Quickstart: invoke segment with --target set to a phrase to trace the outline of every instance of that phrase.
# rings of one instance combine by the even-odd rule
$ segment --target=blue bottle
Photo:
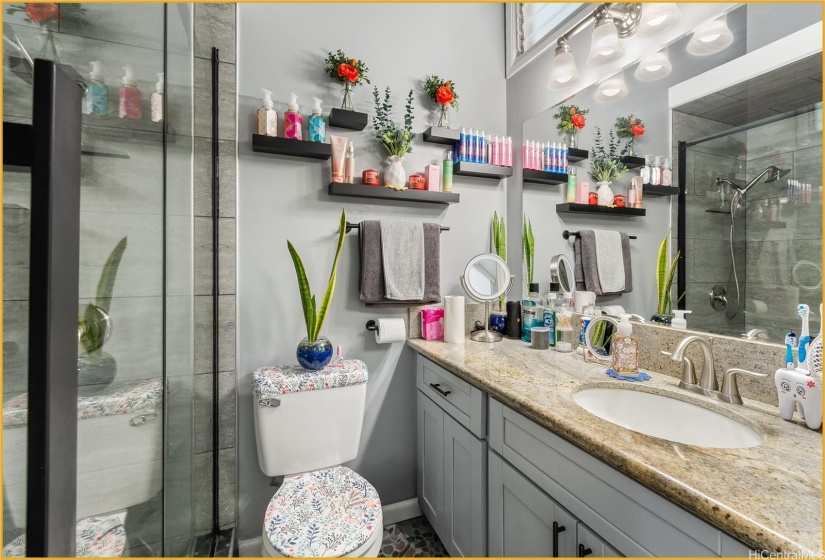
[[[474,133],[472,129],[470,129],[469,138],[469,145],[468,162],[477,162],[477,153],[478,139],[477,134]]]
[[[562,142],[561,147],[561,153],[560,157],[561,169],[560,173],[568,173],[568,149],[566,144]]]
[[[484,131],[482,130],[478,137],[478,148],[477,161],[480,163],[487,163],[486,158],[486,136]]]
[[[309,141],[321,143],[325,142],[325,137],[326,123],[321,111],[321,99],[314,97],[314,102],[315,104],[311,115],[308,122],[308,131]]]
[[[108,114],[108,89],[103,80],[102,69],[102,63],[99,61],[92,61],[91,64],[90,80],[87,84],[86,93],[86,103],[85,112],[89,114],[102,116]]]
[[[463,126],[460,133],[460,137],[458,149],[454,151],[457,155],[459,161],[467,161],[468,143],[468,139],[467,134]]]

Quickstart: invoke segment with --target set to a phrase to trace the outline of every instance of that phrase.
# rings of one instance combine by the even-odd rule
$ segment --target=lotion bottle
[[[103,80],[102,65],[100,61],[91,61],[90,82],[87,84],[85,113],[95,115],[106,115],[108,112],[108,89]]]
[[[630,322],[630,315],[623,314],[616,333],[613,337],[612,342],[612,369],[619,374],[625,374],[636,375],[638,372],[638,342],[636,337],[632,336],[632,325]]]
[[[163,111],[164,81],[164,73],[162,72],[157,73],[158,80],[155,91],[150,95],[150,113],[152,122],[160,122],[164,119]]]
[[[291,99],[287,111],[284,115],[284,137],[293,139],[302,140],[302,118],[299,112],[298,102],[298,98],[295,93],[291,93]]]
[[[672,186],[672,171],[670,159],[665,158],[662,170],[662,175],[661,186]]]
[[[673,329],[686,330],[687,328],[687,322],[685,316],[686,314],[690,314],[692,312],[689,310],[677,310],[673,310],[674,318],[672,319],[671,326]]]
[[[257,110],[257,134],[272,137],[277,137],[278,119],[277,112],[275,111],[272,96],[272,92],[262,87],[263,99],[262,107]]]
[[[344,169],[344,183],[354,183],[355,158],[354,153],[354,145],[352,141],[349,141],[345,154]]]
[[[131,65],[127,65],[123,67],[124,73],[122,80],[122,85],[119,92],[119,117],[137,120],[142,119],[141,100],[141,92],[136,86],[136,82]]]
[[[308,129],[309,141],[322,143],[325,142],[325,131],[326,123],[321,111],[321,99],[314,97],[314,106],[312,114],[309,118],[309,127]]]

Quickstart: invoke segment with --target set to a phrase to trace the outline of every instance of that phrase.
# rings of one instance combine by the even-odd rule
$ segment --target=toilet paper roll
[[[625,313],[623,306],[619,305],[605,305],[600,307],[604,314],[615,317],[619,317]]]
[[[382,344],[397,342],[401,342],[406,340],[406,325],[404,319],[398,318],[377,318],[378,330],[375,331],[375,339],[377,343]]]
[[[444,302],[445,316],[444,341],[447,343],[463,343],[465,339],[465,305],[463,296],[444,296]]]
[[[585,307],[591,305],[595,305],[596,299],[596,294],[591,291],[574,291],[573,295],[575,304],[574,306],[576,313],[581,313]]]

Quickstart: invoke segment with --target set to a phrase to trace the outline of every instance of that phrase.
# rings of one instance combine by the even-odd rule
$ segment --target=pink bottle
[[[297,94],[291,93],[291,100],[288,106],[288,111],[284,113],[284,138],[290,138],[300,140],[302,140],[302,118],[299,111]]]
[[[512,137],[506,137],[505,156],[505,161],[504,165],[508,167],[512,167],[513,163],[513,158]]]
[[[122,81],[122,85],[119,91],[119,118],[125,118],[138,120],[142,118],[141,101],[141,92],[136,86],[136,82],[133,75],[133,68],[129,65],[123,66],[124,74]]]
[[[523,142],[522,155],[522,169],[529,169],[528,150],[528,141],[524,140]]]

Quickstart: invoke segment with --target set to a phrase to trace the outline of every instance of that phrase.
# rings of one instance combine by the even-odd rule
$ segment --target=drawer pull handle
[[[440,384],[436,383],[429,383],[429,386],[439,393],[440,394],[445,397],[449,395],[452,391],[446,390],[446,391],[440,388]]]
[[[578,548],[578,557],[585,557],[591,554],[592,554],[592,549],[585,547],[585,545],[579,543]]]
[[[558,535],[566,530],[566,527],[559,525],[559,523],[554,521],[552,525],[553,531],[553,538],[552,542],[553,552],[553,557],[556,558],[559,556],[558,541]]]

